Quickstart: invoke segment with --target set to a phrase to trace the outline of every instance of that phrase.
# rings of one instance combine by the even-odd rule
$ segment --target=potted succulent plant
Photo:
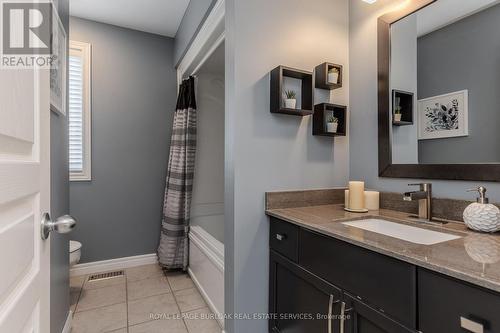
[[[292,90],[285,90],[284,94],[285,96],[284,102],[285,104],[285,108],[295,109],[296,107],[296,92]]]
[[[339,74],[340,74],[339,70],[340,69],[336,67],[332,67],[328,69],[328,83],[333,84],[338,84]]]
[[[401,122],[402,115],[401,111],[401,107],[400,106],[396,106],[398,107],[395,107],[394,114],[394,121],[397,122]]]
[[[330,116],[327,120],[326,126],[327,128],[327,132],[330,133],[337,133],[338,125],[338,118],[334,117],[335,116]]]

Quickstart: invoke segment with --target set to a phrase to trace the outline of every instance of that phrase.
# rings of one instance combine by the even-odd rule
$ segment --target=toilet
[[[81,251],[82,245],[80,242],[76,241],[70,240],[69,250],[70,252],[69,256],[70,266],[71,267],[79,262],[81,257]]]

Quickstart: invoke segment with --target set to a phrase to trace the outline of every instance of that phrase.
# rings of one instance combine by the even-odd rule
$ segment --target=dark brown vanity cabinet
[[[298,226],[275,218],[271,218],[270,237],[270,312],[278,316],[269,321],[270,332],[303,333],[461,333],[500,333],[500,294],[360,247]],[[297,316],[285,319],[280,316],[297,314]],[[299,316],[309,314],[313,319]]]
[[[416,323],[415,316],[416,297],[415,282],[415,267],[376,253],[307,230],[271,217],[270,238],[270,294],[269,298],[270,312],[274,317],[269,320],[269,332],[296,333],[400,333],[415,332]],[[341,316],[343,308],[346,316]],[[367,273],[367,268],[373,269]]]
[[[279,254],[271,250],[270,259],[270,312],[273,316],[269,321],[269,332],[294,333],[308,332],[321,333],[329,333],[338,332],[338,321],[334,320],[333,316],[340,304],[341,292],[338,288],[315,276]]]
[[[272,316],[269,322],[269,332],[278,333],[336,333],[340,332],[349,333],[414,333],[415,331],[407,328],[376,309],[364,303],[359,297],[355,297],[343,292],[338,288],[304,269],[271,249],[270,256],[270,312]]]
[[[419,304],[418,308],[419,318],[419,330],[425,333],[456,333],[473,332],[496,333],[500,332],[500,297],[498,294],[424,269],[419,269],[418,276],[418,286]]]

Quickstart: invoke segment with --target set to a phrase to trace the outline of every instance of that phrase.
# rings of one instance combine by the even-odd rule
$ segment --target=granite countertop
[[[470,231],[463,223],[453,222],[438,226],[412,221],[407,213],[388,210],[373,211],[362,214],[345,212],[342,205],[330,204],[326,205],[292,208],[270,209],[266,210],[266,214],[308,229],[379,253],[465,281],[496,291],[500,293],[500,234],[483,234]],[[370,218],[380,218],[432,230],[445,232],[461,236],[457,239],[432,245],[421,245],[353,227],[346,226],[341,222]]]

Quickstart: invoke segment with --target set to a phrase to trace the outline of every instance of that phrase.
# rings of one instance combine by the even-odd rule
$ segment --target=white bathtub
[[[221,319],[224,312],[224,245],[207,232],[201,226],[191,226],[189,236],[190,241],[189,250],[189,266],[188,270],[189,274],[207,303],[213,313],[218,314]],[[223,328],[224,322],[222,319],[219,322]]]

